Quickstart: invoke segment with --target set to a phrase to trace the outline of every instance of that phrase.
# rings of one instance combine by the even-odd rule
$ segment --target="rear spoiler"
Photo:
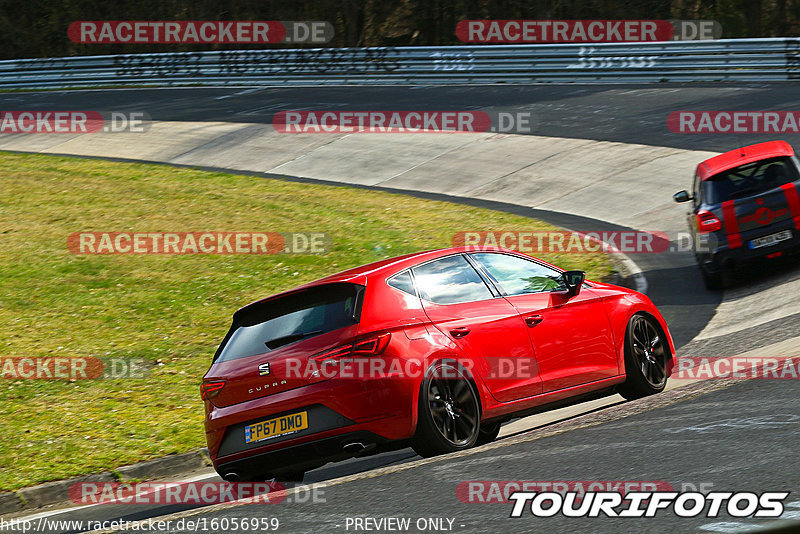
[[[238,310],[234,313],[231,325],[222,341],[215,352],[212,363],[216,361],[235,330],[243,326],[253,326],[279,315],[275,313],[275,303],[292,302],[296,303],[304,298],[304,294],[322,291],[355,290],[356,301],[353,311],[352,319],[357,324],[360,320],[365,290],[365,286],[358,284],[346,282],[333,282],[326,284],[321,284],[266,298],[252,303]]]

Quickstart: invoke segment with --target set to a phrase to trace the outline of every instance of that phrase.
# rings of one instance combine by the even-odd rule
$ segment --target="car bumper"
[[[214,467],[222,476],[235,471],[242,480],[250,476],[317,467],[331,461],[341,460],[394,441],[410,438],[415,428],[413,383],[398,379],[360,380],[332,378],[326,381],[224,407],[218,407],[206,402],[206,437]],[[309,429],[247,445],[244,438],[244,427],[264,420],[306,411]],[[367,449],[361,452],[356,445],[345,450],[347,444],[362,443]]]
[[[311,442],[283,446],[277,449],[253,453],[238,459],[223,459],[214,463],[214,467],[223,479],[231,481],[243,481],[253,478],[264,478],[291,472],[304,471],[316,468],[326,463],[343,460],[385,448],[390,443],[395,443],[366,430],[359,430],[323,438],[318,437]],[[358,444],[357,450],[349,447]]]
[[[742,239],[742,246],[732,249],[725,245],[718,247],[712,253],[698,254],[701,267],[707,272],[714,273],[729,271],[738,267],[762,260],[775,253],[790,254],[800,252],[800,232],[793,225],[771,228],[767,231],[763,231],[758,234]],[[753,249],[749,247],[750,240],[765,235],[780,232],[786,230],[792,230],[792,238],[772,245]]]

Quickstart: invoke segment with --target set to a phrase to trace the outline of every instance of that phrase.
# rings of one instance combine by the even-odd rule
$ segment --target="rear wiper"
[[[273,350],[281,346],[309,337],[324,333],[323,329],[309,332],[292,334],[272,339],[264,343],[269,349]]]

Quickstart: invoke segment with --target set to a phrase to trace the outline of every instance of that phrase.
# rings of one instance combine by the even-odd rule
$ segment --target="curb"
[[[601,281],[631,289],[647,295],[648,286],[646,278],[636,263],[629,256],[619,253],[607,253],[606,257],[614,267],[614,271],[609,278],[610,279]]]
[[[113,472],[107,471],[101,473],[46,483],[21,489],[14,492],[0,492],[0,515],[40,508],[45,506],[68,501],[69,490],[72,485],[83,482],[113,482],[129,479],[151,480],[164,477],[181,475],[211,465],[208,449],[204,448],[186,453],[169,455],[164,457],[117,468]]]

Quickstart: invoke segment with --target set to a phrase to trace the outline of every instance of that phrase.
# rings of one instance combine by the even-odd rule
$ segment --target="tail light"
[[[391,333],[386,333],[378,336],[369,338],[350,344],[338,347],[328,351],[313,356],[310,358],[318,362],[336,360],[356,356],[373,356],[381,354],[388,345],[391,337]]]
[[[716,232],[722,228],[722,223],[713,213],[707,210],[699,210],[696,215],[696,221],[697,231],[700,233],[705,233]]]
[[[353,349],[353,355],[366,355],[368,356],[381,354],[385,349],[387,347],[391,337],[390,332],[376,337],[360,341],[354,344]]]
[[[201,398],[204,400],[208,400],[214,397],[219,394],[221,390],[225,385],[225,380],[212,380],[210,381],[204,381],[201,386]]]

